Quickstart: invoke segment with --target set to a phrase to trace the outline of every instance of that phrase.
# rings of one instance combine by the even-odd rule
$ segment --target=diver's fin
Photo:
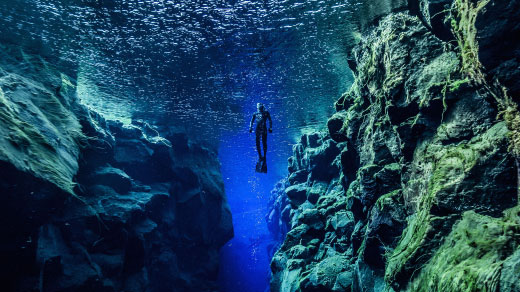
[[[265,158],[262,162],[261,171],[263,173],[267,173],[267,164]]]
[[[267,173],[267,167],[265,158],[263,158],[258,161],[256,165],[256,172],[263,173]]]
[[[262,172],[262,170],[263,160],[259,160],[256,165],[256,172]]]

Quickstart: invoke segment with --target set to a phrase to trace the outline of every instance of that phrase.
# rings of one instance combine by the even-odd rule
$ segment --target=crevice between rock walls
[[[225,197],[219,162],[216,153],[200,143],[191,141],[184,133],[165,131],[160,133],[147,123],[139,122],[128,124],[107,120],[77,102],[75,82],[38,56],[27,54],[16,46],[1,46],[0,77],[0,191],[1,236],[0,245],[0,282],[4,291],[217,291],[218,249],[233,236],[231,214]]]
[[[520,221],[518,187],[517,144],[519,127],[517,77],[519,43],[520,37],[504,38],[518,34],[519,1],[421,0],[405,4],[413,10],[397,12],[389,10],[371,26],[366,27],[358,44],[353,47],[349,64],[355,75],[354,85],[336,101],[336,112],[327,122],[328,130],[306,135],[293,147],[293,155],[289,160],[289,176],[273,191],[271,211],[267,219],[272,231],[286,233],[271,262],[271,291],[520,291]]]

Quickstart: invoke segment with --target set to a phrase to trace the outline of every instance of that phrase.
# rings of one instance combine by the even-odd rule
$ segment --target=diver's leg
[[[267,143],[267,133],[265,130],[262,134],[263,151],[263,156],[264,160],[266,159]]]
[[[262,157],[261,152],[260,144],[261,134],[259,131],[255,131],[256,139],[256,146],[259,158],[260,161]]]

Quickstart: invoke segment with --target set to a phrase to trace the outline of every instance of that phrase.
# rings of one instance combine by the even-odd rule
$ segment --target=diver
[[[269,112],[267,111],[262,103],[257,103],[257,112],[253,114],[250,124],[249,132],[251,133],[253,130],[253,125],[256,121],[255,133],[256,137],[256,146],[259,158],[259,162],[257,165],[257,171],[262,172],[267,172],[265,164],[266,159],[267,143],[267,132],[272,133],[272,121]],[[263,152],[263,156],[260,145],[260,140],[262,140]],[[267,119],[269,122],[269,128],[267,128]],[[260,166],[260,170],[258,169]]]

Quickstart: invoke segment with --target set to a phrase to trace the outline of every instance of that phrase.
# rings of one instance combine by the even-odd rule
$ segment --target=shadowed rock
[[[349,64],[356,78],[351,89],[340,97],[335,105],[337,112],[327,122],[328,133],[321,133],[321,147],[304,136],[293,148],[293,155],[289,160],[289,190],[308,188],[306,202],[302,203],[303,195],[297,196],[293,192],[288,198],[293,209],[287,221],[291,228],[272,260],[271,291],[472,291],[476,290],[517,291],[518,284],[513,275],[518,269],[517,259],[519,240],[514,234],[519,230],[518,212],[517,165],[512,150],[515,137],[510,115],[501,121],[504,97],[491,88],[496,85],[495,78],[517,98],[515,58],[510,53],[519,49],[515,38],[503,40],[504,35],[516,35],[517,2],[477,1],[421,0],[417,1],[374,3],[360,3],[360,18],[369,15],[361,24],[366,29],[349,56]],[[479,68],[480,61],[489,81],[479,79],[468,68]],[[462,30],[465,37],[462,48],[456,45]],[[476,18],[476,30],[471,30],[471,16]],[[299,171],[310,173],[304,182]],[[476,43],[481,44],[481,50],[472,50]],[[477,51],[480,59],[472,59]],[[504,53],[498,52],[505,45]]]
[[[15,60],[19,51],[2,50],[0,77],[0,122],[5,133],[0,140],[0,188],[1,194],[0,223],[3,236],[0,242],[0,278],[4,291],[127,291],[132,292],[153,291],[215,291],[218,271],[218,249],[233,236],[231,214],[226,200],[217,154],[206,146],[190,141],[184,133],[170,134],[169,138],[162,137],[158,131],[143,123],[126,124],[110,121],[76,103],[76,88],[73,81],[36,56],[24,55],[25,64]]]

